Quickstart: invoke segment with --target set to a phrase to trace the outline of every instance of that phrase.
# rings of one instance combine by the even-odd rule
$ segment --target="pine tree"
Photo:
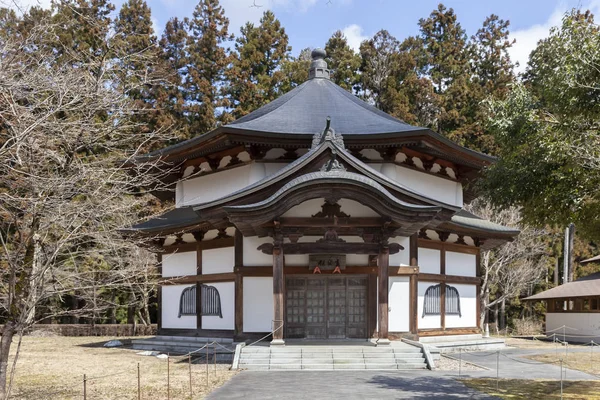
[[[304,48],[297,57],[291,57],[288,59],[283,61],[281,69],[284,76],[284,81],[281,87],[281,92],[286,93],[299,85],[307,81],[311,62],[311,48]]]
[[[263,14],[258,27],[248,22],[240,31],[241,35],[237,38],[235,46],[235,53],[231,68],[226,72],[230,85],[228,89],[233,115],[236,119],[243,116],[278,97],[282,92],[282,87],[285,81],[285,77],[281,67],[283,63],[289,56],[288,37],[280,22],[270,10]]]
[[[185,82],[186,98],[190,119],[190,127],[192,135],[204,133],[216,127],[218,119],[227,120],[227,116],[217,116],[216,111],[227,104],[222,92],[225,70],[231,60],[222,45],[233,38],[228,32],[229,20],[225,17],[225,13],[218,0],[201,0],[194,10],[192,19],[187,21],[188,34],[186,45],[186,52],[188,56],[188,68]]]
[[[347,39],[342,32],[337,30],[328,41],[325,47],[327,55],[326,59],[328,66],[333,72],[332,80],[337,84],[347,90],[352,91],[353,87],[357,82],[359,78],[358,73],[361,63],[361,59],[348,44]]]

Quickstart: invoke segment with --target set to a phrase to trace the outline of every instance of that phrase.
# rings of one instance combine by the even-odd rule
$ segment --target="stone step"
[[[199,343],[208,343],[212,342],[223,343],[233,343],[233,339],[231,338],[202,337],[188,336],[175,336],[161,335],[158,335],[149,339],[151,340],[170,341],[192,342]],[[142,340],[149,340],[147,339],[139,339]]]
[[[419,342],[424,343],[435,343],[450,342],[463,341],[482,340],[482,334],[468,334],[466,335],[453,335],[435,336],[431,336],[419,337]]]

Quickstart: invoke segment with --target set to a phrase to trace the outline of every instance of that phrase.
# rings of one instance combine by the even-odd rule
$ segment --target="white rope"
[[[283,321],[278,321],[281,322],[280,326],[269,333],[256,341],[244,347],[250,347],[272,335],[276,332],[283,328],[283,325],[284,327]],[[275,322],[274,320],[273,322]]]

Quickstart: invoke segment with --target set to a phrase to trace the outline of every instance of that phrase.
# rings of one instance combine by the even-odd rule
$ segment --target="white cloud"
[[[368,39],[369,36],[363,35],[363,28],[356,24],[352,24],[342,29],[343,33],[347,39],[349,46],[357,52],[359,51],[360,45],[364,40]]]
[[[516,72],[524,72],[531,52],[536,48],[538,42],[542,39],[548,37],[550,29],[556,26],[560,26],[563,17],[569,8],[564,4],[560,4],[553,12],[550,16],[547,21],[542,24],[537,24],[527,28],[518,30],[511,32],[511,38],[516,40],[509,52],[511,59],[514,63],[518,62],[519,66],[515,68]],[[580,7],[583,9],[591,9],[597,16],[600,9],[600,0],[594,0]]]

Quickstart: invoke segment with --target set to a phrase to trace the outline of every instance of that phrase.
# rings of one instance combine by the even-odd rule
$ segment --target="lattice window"
[[[445,302],[445,315],[457,315],[462,318],[461,312],[460,303],[460,296],[458,291],[455,287],[446,285]]]
[[[423,308],[422,318],[428,315],[441,315],[440,305],[441,307],[441,283],[427,288],[425,292]],[[445,294],[445,315],[457,315],[462,318],[460,304],[460,296],[458,290],[452,286],[446,285]]]
[[[216,287],[205,285],[201,285],[201,316],[218,316],[222,318],[220,295]],[[179,311],[178,317],[185,316],[192,316],[196,315],[196,285],[185,288],[182,292],[180,300]]]

